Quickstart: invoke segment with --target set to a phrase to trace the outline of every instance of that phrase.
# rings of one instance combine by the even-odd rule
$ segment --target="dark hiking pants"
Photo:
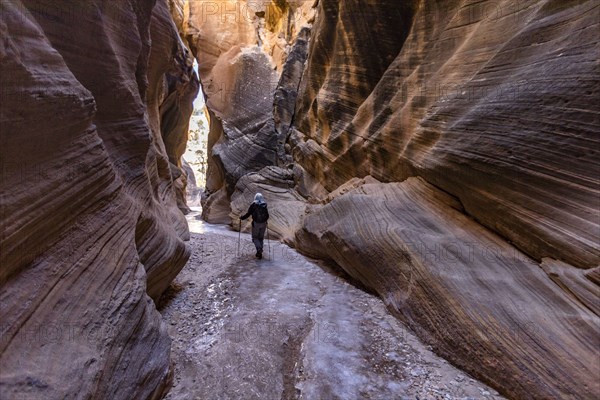
[[[252,240],[256,248],[257,252],[262,252],[263,248],[264,237],[266,229],[267,224],[266,222],[262,223],[252,222]]]

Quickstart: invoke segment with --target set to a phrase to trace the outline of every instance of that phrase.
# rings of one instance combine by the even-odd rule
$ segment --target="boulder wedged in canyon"
[[[1,213],[0,290],[0,398],[59,399],[70,398],[155,399],[163,393],[170,380],[170,340],[153,303],[186,262],[190,252],[184,241],[188,227],[177,205],[175,177],[168,156],[177,157],[185,140],[184,115],[171,121],[187,111],[197,85],[164,0],[111,2],[87,1],[1,1],[0,83],[2,91],[0,106]],[[171,96],[178,96],[179,108],[171,105]]]
[[[273,114],[273,99],[287,55],[298,36],[307,36],[302,30],[313,18],[313,2],[295,1],[256,2],[243,0],[239,1],[193,2],[179,0],[175,2],[176,22],[199,62],[199,73],[210,119],[211,126],[208,145],[211,150],[208,161],[205,208],[203,216],[209,222],[225,222],[230,211],[227,204],[239,179],[248,172],[258,172],[264,167],[277,164],[277,139]]]
[[[276,75],[266,55],[257,48],[241,50],[231,59],[221,60],[215,67],[220,73],[226,76],[215,78],[225,83],[223,96],[228,107],[217,114],[214,108],[209,108],[213,114],[212,118],[217,118],[221,120],[223,134],[213,146],[211,156],[216,159],[222,168],[228,193],[230,194],[237,180],[249,171],[258,171],[264,167],[275,163],[275,155],[276,139],[272,133],[274,129],[274,122],[272,116],[272,96],[265,95],[275,91]],[[208,97],[207,106],[212,107],[211,97]]]
[[[508,396],[518,398],[592,398],[600,396],[598,361],[598,307],[600,251],[598,205],[600,167],[596,157],[600,118],[596,103],[600,90],[598,70],[600,8],[594,1],[544,0],[524,2],[451,0],[442,2],[428,0],[401,2],[388,1],[322,0],[315,4],[316,16],[310,30],[306,62],[295,53],[290,39],[289,61],[277,65],[282,74],[276,90],[263,93],[273,100],[274,135],[280,140],[265,147],[265,160],[275,151],[280,169],[221,157],[238,151],[223,131],[211,130],[209,149],[217,154],[213,170],[220,201],[206,204],[206,213],[235,216],[245,212],[254,192],[262,190],[271,206],[273,231],[311,256],[333,260],[354,278],[374,290],[438,352]],[[254,45],[258,40],[250,34],[240,42],[231,37],[227,49]],[[203,38],[205,43],[224,37],[216,25]],[[237,142],[256,141],[253,131],[238,130],[249,139],[234,136]],[[212,79],[213,67],[200,71],[201,79]],[[227,50],[211,51],[216,60],[226,59]],[[296,91],[297,68],[305,62]],[[295,66],[287,81],[285,65]],[[287,93],[298,98],[293,110]]]

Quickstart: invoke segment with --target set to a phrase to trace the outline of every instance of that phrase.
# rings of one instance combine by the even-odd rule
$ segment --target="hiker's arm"
[[[252,204],[249,208],[247,213],[239,218],[242,220],[244,220],[248,218],[252,213],[253,208],[254,204]]]

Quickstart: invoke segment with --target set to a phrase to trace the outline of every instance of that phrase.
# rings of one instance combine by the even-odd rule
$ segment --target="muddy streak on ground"
[[[193,255],[162,300],[160,307],[173,339],[174,385],[167,398],[171,400],[208,399],[344,399],[463,399],[500,398],[496,392],[436,356],[397,320],[390,315],[381,301],[346,282],[342,277],[328,272],[285,245],[271,242],[263,260],[253,259],[254,250],[249,235],[243,235],[239,254],[237,249],[238,234],[224,227],[207,225],[191,219]]]

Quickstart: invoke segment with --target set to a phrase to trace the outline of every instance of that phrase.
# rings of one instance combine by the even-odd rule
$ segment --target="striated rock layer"
[[[306,39],[307,33],[301,33],[313,16],[313,1],[249,1],[243,0],[210,2],[174,0],[176,20],[183,37],[187,40],[199,63],[199,73],[210,119],[210,131],[208,145],[212,150],[208,163],[206,193],[210,196],[203,217],[212,222],[229,222],[228,201],[234,190],[237,180],[250,171],[256,172],[264,167],[277,163],[277,139],[273,134],[276,122],[273,117],[273,97],[291,46],[299,35]]]
[[[170,380],[170,340],[152,300],[156,300],[188,259],[189,250],[183,240],[188,235],[186,222],[178,207],[177,193],[183,193],[178,164],[186,138],[186,116],[199,85],[173,22],[165,0],[108,2],[90,0],[82,1],[2,0],[0,8],[0,83],[2,98],[0,102],[0,240],[0,398],[54,399],[75,398],[138,399],[159,397]]]
[[[289,41],[288,59],[276,65],[281,72],[274,92],[271,85],[251,85],[257,92],[233,89],[224,105],[208,102],[216,119],[210,144],[216,176],[203,214],[218,215],[220,221],[233,221],[247,206],[254,191],[263,191],[271,205],[271,231],[309,255],[334,261],[353,278],[380,295],[392,311],[449,360],[513,398],[595,398],[600,396],[600,337],[599,302],[600,226],[598,206],[600,168],[598,158],[600,76],[598,72],[600,8],[595,1],[508,1],[435,0],[393,1],[321,0],[315,4],[316,18]],[[225,49],[210,52],[216,60],[200,74],[204,83],[227,71],[227,82],[250,82],[257,76],[267,79],[264,49],[241,69]],[[241,51],[255,42],[250,32],[241,42],[231,36],[233,54],[253,54],[260,49]],[[202,32],[204,43],[211,43],[225,36],[218,25]],[[188,25],[198,24],[199,14],[191,8]],[[269,101],[274,105],[269,115],[262,106]],[[203,57],[199,45],[195,51],[201,64]],[[227,60],[222,69],[211,67]]]
[[[514,398],[585,398],[598,391],[598,382],[592,378],[598,374],[598,316],[548,277],[539,265],[498,236],[464,215],[464,210],[456,199],[428,184],[421,178],[411,178],[401,183],[366,183],[333,200],[326,206],[306,217],[302,229],[297,232],[297,245],[313,257],[333,260],[354,278],[379,294],[394,313],[404,320],[440,354],[453,361],[457,365]]]
[[[314,46],[304,80],[305,86],[298,110],[295,158],[330,191],[352,177],[370,175],[383,181],[395,181],[418,175],[460,199],[467,213],[538,260],[544,257],[561,259],[577,267],[586,268],[597,265],[599,260],[597,205],[599,168],[595,148],[599,122],[598,109],[594,106],[599,94],[597,61],[600,50],[597,37],[600,11],[594,1],[566,2],[553,1],[515,2],[424,1],[411,21],[412,28],[400,51],[378,47],[382,58],[393,56],[393,62],[383,71],[356,63],[353,58],[368,58],[365,48],[350,46],[348,52]],[[356,32],[343,30],[316,34],[315,43],[330,43],[333,35],[352,38]],[[322,6],[324,15],[353,20],[353,14],[343,8],[338,11],[326,8],[331,1],[325,1]],[[335,64],[347,66],[342,74],[323,67],[333,56]],[[389,26],[387,35],[398,38],[395,27]],[[362,75],[365,70],[376,75],[366,82]],[[343,26],[355,27],[351,21]]]

